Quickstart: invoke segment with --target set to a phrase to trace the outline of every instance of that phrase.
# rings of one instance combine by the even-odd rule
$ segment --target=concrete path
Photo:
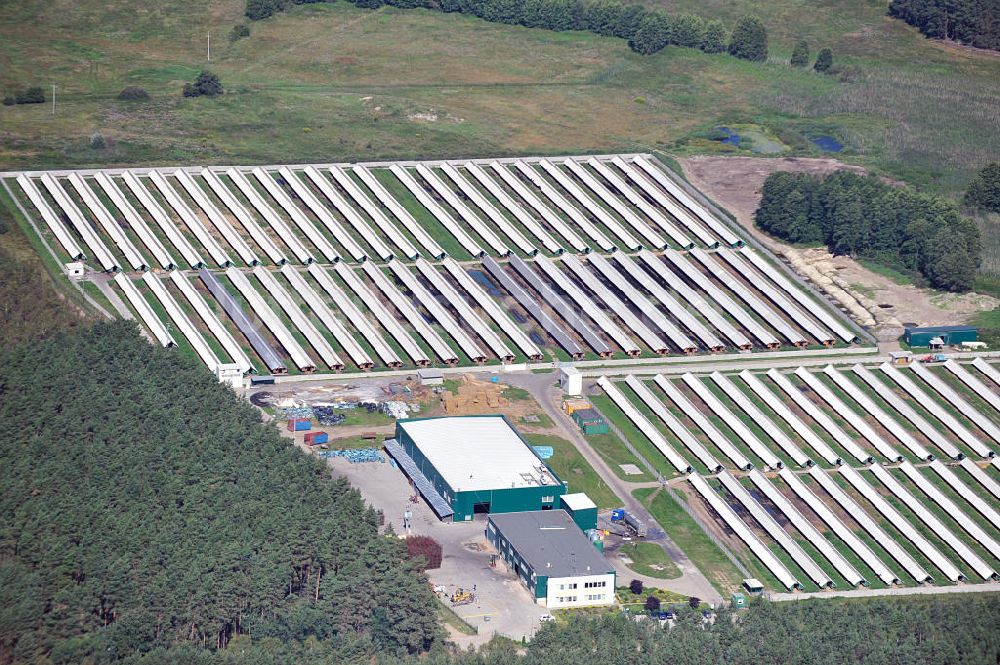
[[[886,596],[903,596],[953,594],[982,593],[1000,592],[1000,581],[975,584],[962,584],[947,586],[930,586],[895,588],[879,589],[858,589],[838,591],[833,590],[829,591],[798,593],[776,593],[768,594],[768,599],[778,602],[802,600],[814,598],[866,598]]]
[[[130,309],[119,296],[117,292],[109,286],[109,277],[103,274],[99,276],[94,276],[91,280],[108,300],[115,309],[119,317],[130,320],[136,319],[132,314]],[[141,327],[144,334],[145,332],[145,327]]]
[[[644,505],[632,496],[632,491],[641,487],[649,487],[650,483],[632,483],[620,479],[588,442],[575,424],[561,409],[562,393],[554,386],[558,375],[552,374],[514,374],[504,377],[507,383],[529,390],[563,436],[574,444],[582,455],[621,500],[624,507],[652,528],[646,541],[655,543],[661,546],[682,572],[681,577],[671,580],[645,578],[626,568],[615,556],[611,559],[616,568],[622,573],[622,580],[637,578],[647,584],[704,600],[710,603],[720,603],[723,599],[697,567],[656,522]]]

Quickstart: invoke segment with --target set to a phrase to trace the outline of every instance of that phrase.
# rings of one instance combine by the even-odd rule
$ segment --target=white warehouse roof
[[[416,446],[455,492],[557,485],[558,481],[503,416],[470,416],[399,420],[397,424],[412,440]]]

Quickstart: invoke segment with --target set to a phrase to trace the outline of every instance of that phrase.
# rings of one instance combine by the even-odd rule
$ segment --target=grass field
[[[634,496],[642,502],[671,538],[692,561],[696,562],[700,570],[722,594],[739,589],[742,577],[740,573],[691,517],[666,493],[655,488],[646,488],[633,491]]]
[[[252,26],[252,36],[231,44],[224,38],[234,23],[242,21],[243,0],[166,1],[141,7],[123,0],[28,0],[0,5],[0,87],[5,95],[29,85],[57,86],[58,104],[54,117],[48,104],[0,108],[0,166],[11,168],[153,163],[260,163],[659,149],[680,154],[726,151],[733,148],[703,138],[715,125],[739,125],[788,146],[794,154],[817,154],[808,137],[830,133],[846,143],[843,159],[870,165],[898,178],[956,193],[976,167],[1000,154],[1000,59],[948,48],[924,39],[913,29],[884,15],[884,3],[865,0],[802,4],[799,0],[663,1],[665,8],[721,17],[730,25],[746,10],[758,12],[771,31],[772,62],[758,64],[673,47],[649,58],[631,53],[623,40],[580,33],[556,33],[488,23],[474,18],[422,10],[361,10],[345,3],[303,5]],[[802,36],[817,48],[831,46],[842,75],[822,76],[783,64],[795,40]],[[207,32],[212,32],[211,68],[220,74],[228,94],[216,99],[183,99],[179,89],[205,65]],[[143,103],[118,102],[114,96],[128,83],[145,87],[153,98]],[[100,130],[113,144],[106,150],[91,150],[87,139]]]
[[[673,579],[680,576],[680,571],[667,555],[663,548],[654,543],[638,542],[633,542],[622,545],[619,552],[629,557],[633,562],[627,565],[631,569],[640,574],[661,579]]]
[[[584,492],[595,502],[599,509],[614,508],[621,506],[621,501],[577,450],[571,442],[556,436],[536,434],[525,434],[527,439],[532,446],[552,446],[554,450],[553,457],[545,461],[560,479],[568,483],[569,493]]]

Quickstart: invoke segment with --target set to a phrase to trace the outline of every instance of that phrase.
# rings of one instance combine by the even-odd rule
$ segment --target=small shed
[[[586,531],[596,529],[598,513],[596,504],[584,493],[574,493],[564,495],[560,497],[560,507],[566,511],[581,530]]]
[[[759,580],[755,578],[748,578],[743,580],[743,587],[750,593],[755,594],[759,594],[763,592],[764,588],[763,584]]]
[[[977,341],[978,337],[977,327],[962,325],[954,325],[952,326],[922,327],[908,327],[904,329],[904,340],[910,347],[928,347],[935,348],[934,343],[940,338],[940,346],[957,346],[969,341]]]
[[[437,386],[443,384],[443,374],[440,369],[428,368],[423,368],[416,371],[421,384],[427,386]]]
[[[913,357],[912,353],[904,351],[895,351],[889,353],[891,364],[895,366],[907,366],[911,364]]]
[[[575,367],[569,366],[564,366],[560,368],[560,388],[569,395],[574,396],[582,395],[582,375]]]
[[[85,271],[85,263],[77,261],[64,264],[64,269],[66,273],[70,278],[83,276]]]
[[[747,603],[746,598],[743,594],[739,593],[733,593],[731,597],[731,603],[734,608],[742,608],[746,607]]]
[[[240,365],[235,363],[221,363],[216,366],[216,375],[219,382],[229,385],[235,389],[241,389],[244,385],[244,379],[242,369]]]

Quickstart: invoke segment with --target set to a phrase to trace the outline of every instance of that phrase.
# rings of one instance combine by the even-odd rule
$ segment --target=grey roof
[[[564,509],[514,513],[490,514],[490,520],[537,575],[554,578],[612,573],[614,568],[587,538]]]

